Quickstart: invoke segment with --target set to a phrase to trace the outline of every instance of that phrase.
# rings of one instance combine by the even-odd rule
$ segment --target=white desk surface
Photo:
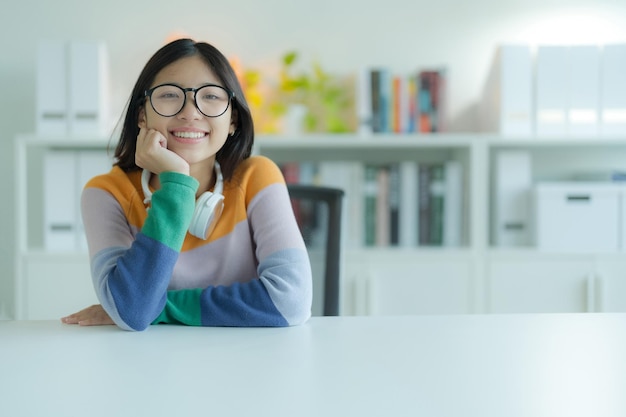
[[[511,315],[312,318],[306,325],[290,328],[206,328],[175,326],[154,326],[141,333],[124,332],[112,326],[84,328],[48,321],[0,322],[0,417],[81,416],[295,416],[323,416],[568,417],[626,417],[626,314],[565,314],[561,315]]]

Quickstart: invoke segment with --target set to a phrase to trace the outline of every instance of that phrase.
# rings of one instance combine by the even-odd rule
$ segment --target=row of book
[[[446,72],[445,68],[418,71],[414,74],[404,75],[393,73],[389,68],[374,68],[363,70],[360,76],[358,92],[359,129],[360,133],[420,133],[439,132],[445,130],[445,110]]]
[[[462,166],[459,161],[452,160],[444,162],[422,163],[408,161],[380,164],[357,162],[306,162],[281,164],[287,182],[324,185],[342,188],[345,193],[343,220],[345,241],[348,247],[393,247],[440,246],[455,247],[463,245],[464,182]],[[308,225],[301,225],[301,229],[309,231],[307,239],[315,235],[316,224],[324,224],[317,217],[325,213],[312,213],[309,208],[307,213],[296,213],[300,221],[307,221]]]
[[[498,47],[485,87],[481,115],[484,131],[496,131],[505,136],[569,137],[626,136],[626,43],[601,45],[542,45],[535,47],[523,44],[505,44]]]

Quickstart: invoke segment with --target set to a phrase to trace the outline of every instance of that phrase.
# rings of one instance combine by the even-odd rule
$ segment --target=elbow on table
[[[310,319],[311,315],[311,309],[309,308],[307,309],[302,309],[302,311],[298,314],[293,316],[288,320],[289,326],[298,326],[304,324]]]
[[[312,314],[311,310],[312,306],[310,294],[306,293],[301,297],[301,299],[292,303],[290,307],[283,310],[283,314],[288,326],[296,326],[301,325],[307,322],[310,318]]]
[[[115,323],[122,329],[128,331],[137,332],[141,332],[146,330],[151,324],[151,322],[146,320],[132,320],[121,323]]]
[[[119,327],[125,330],[130,331],[140,332],[145,330],[153,323],[156,318],[148,314],[140,312],[133,312],[133,314],[129,313],[122,315],[120,315],[121,323],[116,323]]]

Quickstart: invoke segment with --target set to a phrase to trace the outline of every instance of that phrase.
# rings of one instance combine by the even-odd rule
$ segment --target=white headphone
[[[219,163],[215,161],[216,184],[213,192],[209,191],[205,192],[196,200],[196,204],[191,222],[189,226],[189,233],[201,239],[206,240],[210,235],[214,229],[222,213],[224,205],[224,196],[222,195],[223,187],[223,177]],[[151,174],[150,171],[143,169],[141,181],[145,198],[143,204],[147,204],[151,202],[152,193],[149,188],[149,182]]]

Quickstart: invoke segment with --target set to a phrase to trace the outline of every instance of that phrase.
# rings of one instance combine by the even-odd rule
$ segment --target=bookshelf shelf
[[[20,145],[24,147],[30,147],[49,148],[53,149],[56,148],[79,149],[85,148],[90,149],[106,149],[115,144],[108,139],[101,136],[81,136],[71,137],[59,135],[52,135],[43,137],[35,134],[25,134],[17,136],[16,140],[16,145]]]
[[[374,133],[369,135],[347,134],[304,134],[297,137],[286,135],[259,135],[256,139],[258,145],[265,147],[283,147],[285,142],[294,147],[317,147],[321,145],[329,147],[357,147],[364,146],[376,148],[415,147],[429,147],[433,146],[448,147],[464,146],[479,140],[484,141],[486,136],[477,134],[450,134],[446,133],[418,134],[390,134]]]

